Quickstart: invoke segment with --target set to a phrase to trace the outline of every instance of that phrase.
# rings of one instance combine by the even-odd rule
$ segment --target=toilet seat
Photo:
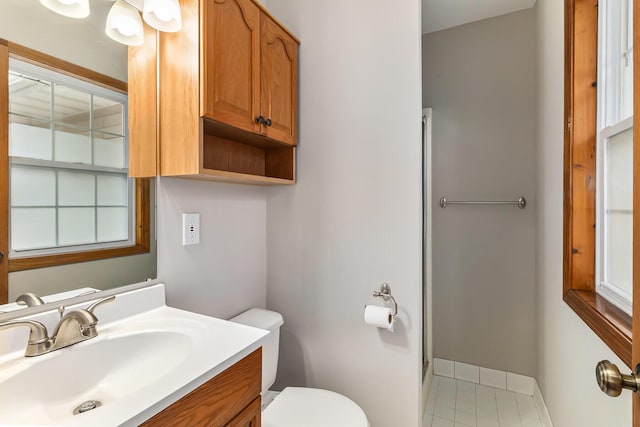
[[[262,427],[368,427],[368,422],[365,413],[358,405],[348,398],[340,394],[328,390],[309,388],[289,387],[284,389],[262,413]]]

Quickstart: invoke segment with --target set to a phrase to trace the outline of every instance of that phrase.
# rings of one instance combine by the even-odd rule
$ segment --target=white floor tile
[[[455,409],[475,414],[476,406],[476,397],[475,392],[463,391],[458,391],[456,397],[456,404]]]
[[[514,392],[497,389],[496,392],[496,399],[498,410],[498,415],[500,426],[517,427],[521,425]]]
[[[434,413],[434,418],[436,417],[452,421],[456,420],[455,419],[455,408],[451,407],[439,406],[437,404]]]
[[[423,422],[423,427],[543,427],[533,397],[529,395],[506,390],[435,375],[433,384],[437,384],[436,388],[432,385]]]
[[[456,408],[455,415],[455,424],[461,424],[468,427],[476,427],[476,418],[475,411],[471,413],[457,409]]]
[[[456,386],[458,392],[463,391],[475,393],[476,385],[475,383],[465,381],[457,380],[456,385]]]
[[[482,416],[478,415],[477,418],[477,427],[499,427],[499,422],[497,413],[496,411],[495,415],[487,416],[489,415]]]
[[[450,420],[446,420],[438,417],[434,417],[431,426],[434,427],[455,427],[454,422]]]

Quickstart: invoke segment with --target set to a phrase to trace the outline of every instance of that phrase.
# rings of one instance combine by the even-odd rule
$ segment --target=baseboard
[[[553,427],[550,416],[536,380],[535,378],[508,372],[496,370],[458,362],[435,358],[433,365],[433,373],[436,375],[484,385],[491,387],[515,392],[528,395],[533,397],[541,420],[542,420],[544,427]]]

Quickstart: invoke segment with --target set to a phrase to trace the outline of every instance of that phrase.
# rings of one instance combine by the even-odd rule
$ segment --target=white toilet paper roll
[[[395,317],[394,319],[391,309],[387,307],[382,307],[374,305],[366,305],[364,312],[364,320],[366,324],[391,331],[392,333],[394,330]]]

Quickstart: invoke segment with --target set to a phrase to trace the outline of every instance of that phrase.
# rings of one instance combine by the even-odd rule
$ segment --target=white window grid
[[[16,165],[53,170],[55,174],[55,206],[10,206],[14,208],[55,208],[56,216],[56,246],[25,250],[13,250],[11,244],[11,232],[9,236],[10,258],[14,259],[65,253],[73,253],[94,250],[125,247],[135,245],[135,180],[128,178],[128,168],[118,168],[95,165],[94,125],[93,120],[93,102],[94,96],[113,101],[123,105],[123,150],[124,165],[128,165],[128,126],[126,126],[128,114],[128,98],[126,94],[120,93],[89,82],[18,60],[10,57],[9,68],[10,72],[30,78],[41,80],[51,84],[50,127],[52,134],[52,160],[55,149],[55,104],[54,100],[56,84],[90,94],[89,118],[90,122],[88,130],[91,136],[91,164],[82,164],[13,156],[9,156],[10,168],[9,178],[11,179],[11,166]],[[59,234],[58,209],[90,207],[95,209],[95,233],[98,234],[97,217],[99,208],[107,208],[128,207],[127,217],[128,221],[127,239],[107,242],[101,242],[93,243],[58,246]],[[124,176],[128,179],[127,192],[127,205],[99,205],[97,199],[98,195],[97,188],[95,192],[95,205],[85,206],[76,205],[70,206],[58,206],[58,175],[59,171],[69,171],[94,175],[96,184],[98,175],[115,175]],[[11,208],[8,218],[11,225]],[[98,133],[109,134],[100,129]],[[73,125],[64,124],[65,128]]]
[[[633,66],[633,0],[602,0],[599,5],[599,16],[598,47],[599,57],[598,68],[597,141],[596,158],[597,172],[596,203],[596,292],[628,314],[632,316],[632,294],[628,292],[620,285],[606,280],[609,275],[607,271],[609,252],[606,247],[606,208],[607,204],[606,181],[607,172],[606,167],[607,145],[610,139],[633,128],[633,116],[623,117],[623,91],[622,83],[624,67]],[[622,13],[626,13],[626,23],[620,26]],[[632,215],[634,211],[630,210],[620,213]]]

